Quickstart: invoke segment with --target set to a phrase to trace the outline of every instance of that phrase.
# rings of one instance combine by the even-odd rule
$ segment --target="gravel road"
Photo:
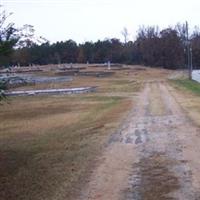
[[[172,200],[200,200],[200,144],[199,129],[188,117],[183,110],[178,104],[173,94],[175,91],[164,81],[152,81],[145,83],[145,87],[138,96],[137,103],[132,110],[126,120],[122,125],[120,131],[111,137],[109,143],[102,156],[98,161],[99,165],[95,168],[89,181],[81,193],[80,200]]]

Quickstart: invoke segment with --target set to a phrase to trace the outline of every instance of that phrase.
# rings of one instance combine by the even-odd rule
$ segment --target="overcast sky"
[[[174,25],[178,22],[183,22],[188,21],[191,27],[195,25],[200,25],[200,0],[188,0],[190,1],[182,0],[0,0],[0,4],[3,5],[6,10],[14,13],[10,18],[17,26],[21,26],[24,24],[30,24],[35,27],[37,35],[43,36],[52,42],[70,39],[72,39],[80,43],[87,41],[95,41],[99,39],[112,38],[118,38],[122,39],[121,31],[126,26],[130,34],[129,39],[133,39],[136,34],[136,31],[140,25],[158,25],[162,28],[170,25]]]

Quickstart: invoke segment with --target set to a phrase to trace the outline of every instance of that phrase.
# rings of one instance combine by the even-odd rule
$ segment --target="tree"
[[[77,62],[80,63],[85,63],[86,61],[84,54],[84,49],[81,47],[79,47],[78,55],[77,58]]]
[[[158,27],[152,26],[145,27],[143,26],[139,28],[137,37],[136,42],[137,46],[137,50],[140,55],[140,64],[148,65],[153,66],[159,66],[160,46],[159,47],[160,40],[159,35],[159,31]]]
[[[4,9],[0,14],[0,65],[3,66],[8,66],[10,63],[11,65],[12,55],[15,49],[23,49],[24,53],[28,54],[28,50],[27,52],[25,48],[29,48],[35,45],[36,44],[41,44],[48,41],[45,38],[41,37],[36,37],[35,34],[35,30],[33,26],[31,25],[26,24],[20,28],[16,28],[14,22],[8,23],[7,20],[13,13],[7,13]]]
[[[0,60],[1,64],[7,64],[9,61],[9,59],[13,50],[13,48],[16,44],[18,42],[19,38],[18,30],[14,27],[14,23],[10,23],[6,24],[6,21],[7,19],[12,13],[7,14],[5,10],[0,13]],[[1,81],[0,82],[0,101],[5,98],[4,91],[4,90],[6,86],[5,82]]]
[[[184,65],[184,49],[182,44],[181,39],[178,35],[177,31],[176,30],[171,28],[167,28],[167,29],[162,30],[160,34],[161,34],[161,43],[160,43],[162,48],[160,48],[162,53],[161,57],[162,61],[162,65],[166,68],[177,69],[175,68],[183,67]]]
[[[184,27],[178,26],[179,32],[177,31],[177,27],[175,28],[170,28],[164,29],[161,31],[159,31],[158,27],[140,27],[137,38],[136,43],[136,52],[138,53],[140,60],[140,64],[155,66],[173,69],[176,69],[184,66],[184,42],[183,44],[184,38]]]
[[[6,21],[9,16],[13,14],[12,13],[8,13],[8,15],[5,10],[0,13],[0,64],[3,65],[7,65],[8,63],[13,50],[13,48],[17,43],[18,42],[20,37],[19,32],[19,30],[14,27],[14,23],[7,23],[7,21]]]
[[[35,30],[33,26],[28,24],[23,25],[20,29],[19,27],[18,32],[20,33],[19,37],[20,36],[18,41],[16,45],[20,48],[29,47],[29,48],[35,45],[36,44],[40,44],[47,43],[48,41],[48,40],[41,36],[40,37],[36,37],[35,34]]]
[[[13,54],[15,48],[23,48],[27,47],[29,48],[33,46],[34,43],[35,45],[34,38],[39,43],[44,40],[44,38],[36,39],[34,36],[34,30],[33,26],[29,25],[25,25],[21,28],[16,28],[14,23],[13,22],[9,23],[7,22],[8,16],[9,18],[12,14],[13,13],[8,13],[4,10],[0,12],[0,65],[3,66],[7,66],[11,63],[12,57],[12,52]],[[5,83],[1,81],[0,84],[0,101],[4,97],[3,92],[5,88]],[[25,52],[27,53],[26,49],[20,49],[22,52],[21,56],[25,57]],[[30,58],[26,58],[26,59],[26,61],[31,59]]]
[[[129,32],[128,34],[128,30],[125,26],[122,31],[121,32],[121,33],[124,38],[124,43],[127,44],[128,40]]]

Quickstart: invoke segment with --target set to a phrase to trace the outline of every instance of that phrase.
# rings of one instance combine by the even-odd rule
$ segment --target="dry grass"
[[[91,164],[91,161],[100,150],[107,137],[109,136],[117,125],[118,120],[122,113],[130,108],[131,104],[130,100],[117,97],[108,97],[88,95],[82,96],[58,96],[55,98],[48,97],[18,98],[12,100],[11,104],[1,107],[0,146],[1,153],[0,160],[0,178],[1,182],[0,187],[1,195],[0,199],[50,199],[56,192],[56,197],[51,199],[69,199],[69,196],[76,193],[81,179],[89,172],[87,170]]]
[[[178,102],[182,107],[188,115],[196,124],[200,126],[200,109],[199,104],[200,106],[200,95],[199,97],[200,91],[200,84],[194,81],[191,81],[187,79],[176,79],[178,80],[174,80],[170,81],[170,82],[174,89],[172,91],[176,98]]]
[[[160,79],[169,75],[168,71],[154,69],[142,70],[138,70],[133,67],[129,70],[123,71],[116,71],[114,76],[105,78],[87,77],[77,77],[71,82],[56,84],[42,84],[34,86],[32,85],[16,89],[35,89],[92,86],[98,86],[98,92],[91,94],[64,96],[50,96],[18,97],[9,99],[9,101],[0,106],[0,199],[19,200],[51,200],[75,199],[81,188],[85,183],[95,165],[95,159],[101,152],[112,133],[116,131],[122,118],[130,109],[133,105],[134,99],[134,95],[142,87],[142,83],[148,80]]]

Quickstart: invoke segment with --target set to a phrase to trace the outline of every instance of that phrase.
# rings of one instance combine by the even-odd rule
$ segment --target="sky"
[[[51,42],[62,41],[72,39],[79,43],[82,43],[86,41],[97,41],[98,39],[102,40],[106,38],[118,38],[124,40],[121,31],[125,26],[129,32],[129,40],[134,40],[139,26],[146,25],[157,25],[162,28],[166,28],[170,25],[174,25],[178,22],[184,23],[187,19],[190,25],[190,29],[196,25],[200,27],[200,0],[188,0],[190,1],[182,0],[0,0],[0,3],[7,12],[13,12],[13,15],[8,19],[13,22],[19,27],[23,26],[25,24],[30,24],[34,26],[37,36],[43,36]]]

